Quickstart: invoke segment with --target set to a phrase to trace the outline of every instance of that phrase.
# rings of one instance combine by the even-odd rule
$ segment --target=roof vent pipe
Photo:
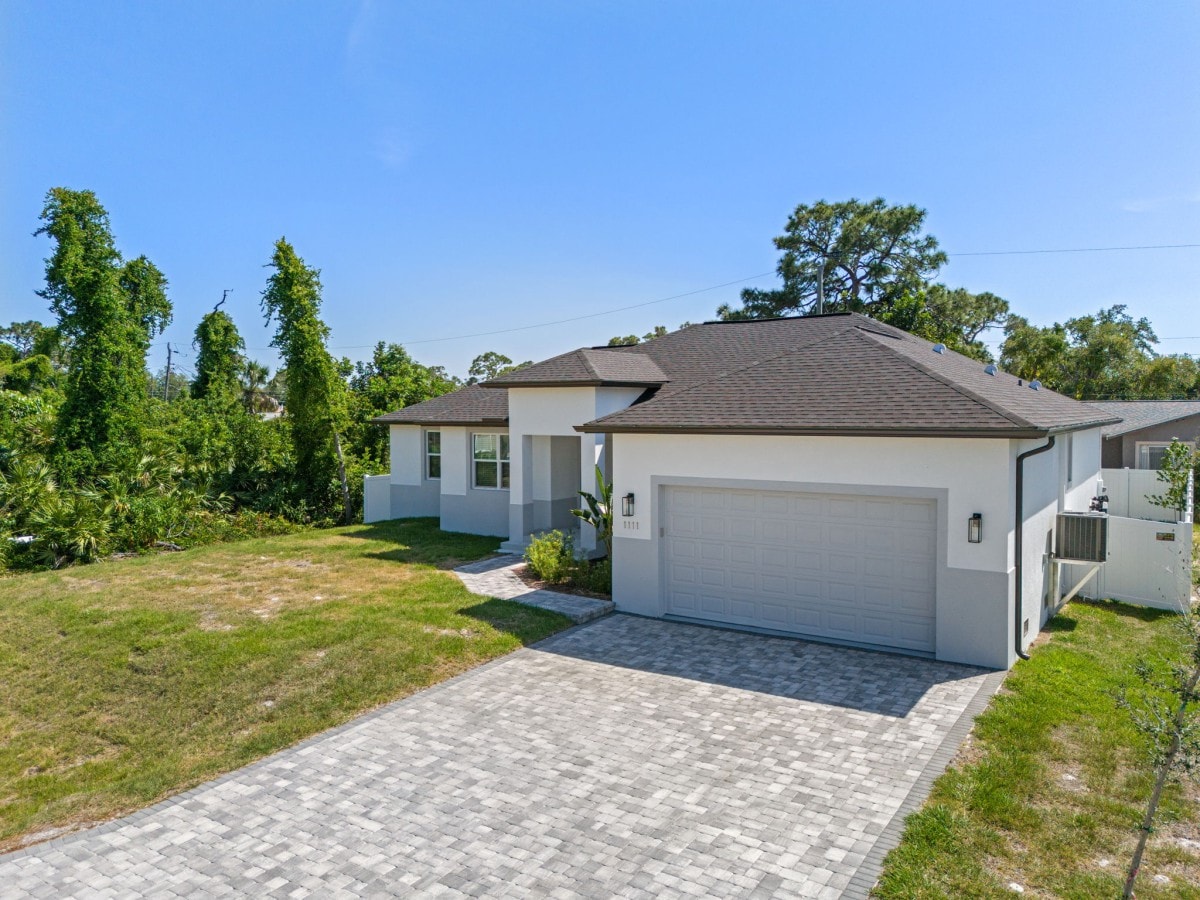
[[[1016,459],[1015,505],[1016,515],[1014,535],[1015,563],[1014,569],[1015,585],[1015,595],[1014,638],[1016,655],[1022,659],[1029,659],[1022,646],[1023,600],[1023,524],[1024,462],[1028,457],[1046,452],[1055,446],[1055,436],[1049,436],[1047,444],[1019,454]]]

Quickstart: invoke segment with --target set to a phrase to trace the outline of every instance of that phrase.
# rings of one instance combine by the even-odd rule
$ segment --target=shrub
[[[611,595],[612,585],[612,572],[611,559],[607,557],[591,562],[584,560],[577,562],[573,568],[570,579],[574,586],[588,592],[607,595]]]
[[[557,529],[536,537],[531,536],[531,542],[525,552],[525,558],[532,573],[542,580],[555,584],[565,582],[570,578],[575,567],[574,545],[572,536]]]

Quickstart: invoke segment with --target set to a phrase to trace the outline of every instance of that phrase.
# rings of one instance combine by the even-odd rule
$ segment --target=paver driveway
[[[23,896],[499,896],[840,896],[866,893],[906,811],[919,802],[1000,678],[995,673],[897,656],[616,615],[556,636],[123,820],[0,858],[0,894]]]

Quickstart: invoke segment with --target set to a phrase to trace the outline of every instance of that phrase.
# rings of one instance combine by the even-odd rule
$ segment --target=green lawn
[[[0,579],[0,850],[131,811],[329,728],[379,704],[401,697],[568,626],[566,618],[517,604],[475,597],[443,569],[493,552],[496,539],[441,533],[430,520],[410,520],[285,536]]]
[[[1135,683],[1130,670],[1138,655],[1169,654],[1173,645],[1172,615],[1113,603],[1075,603],[1053,620],[1028,661],[1019,662],[986,712],[977,720],[971,738],[952,767],[937,782],[923,809],[909,818],[901,843],[888,857],[874,896],[889,898],[1011,898],[1010,882],[1024,886],[1025,896],[1079,898],[1118,897],[1150,786],[1150,775],[1138,765],[1141,740],[1110,695],[1118,686]],[[1179,846],[1180,838],[1200,839],[1200,788],[1194,783],[1169,789],[1158,831],[1153,834],[1138,882],[1138,898],[1171,897],[1200,898],[1200,856]],[[1155,883],[1154,875],[1166,876],[1168,883]]]

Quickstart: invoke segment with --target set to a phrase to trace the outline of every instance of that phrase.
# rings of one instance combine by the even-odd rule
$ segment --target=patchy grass
[[[1138,656],[1172,655],[1177,649],[1171,614],[1114,603],[1075,603],[1053,620],[1028,661],[1019,662],[986,712],[977,719],[972,735],[953,766],[937,781],[923,809],[908,819],[901,844],[890,853],[874,896],[889,898],[1011,898],[1010,882],[1023,886],[1024,896],[1078,898],[1119,897],[1151,784],[1151,774],[1141,762],[1144,744],[1124,713],[1116,707],[1110,692],[1135,683],[1131,669]],[[1193,783],[1169,789],[1138,880],[1138,898],[1200,898],[1200,844],[1187,843],[1200,840],[1200,792]],[[1168,883],[1154,882],[1155,875],[1166,876]]]
[[[167,556],[126,560],[0,579],[0,851],[134,810],[234,768],[568,626],[565,617],[510,602],[477,598],[443,570],[494,551],[496,539],[441,533],[431,520],[407,520],[211,546]]]

